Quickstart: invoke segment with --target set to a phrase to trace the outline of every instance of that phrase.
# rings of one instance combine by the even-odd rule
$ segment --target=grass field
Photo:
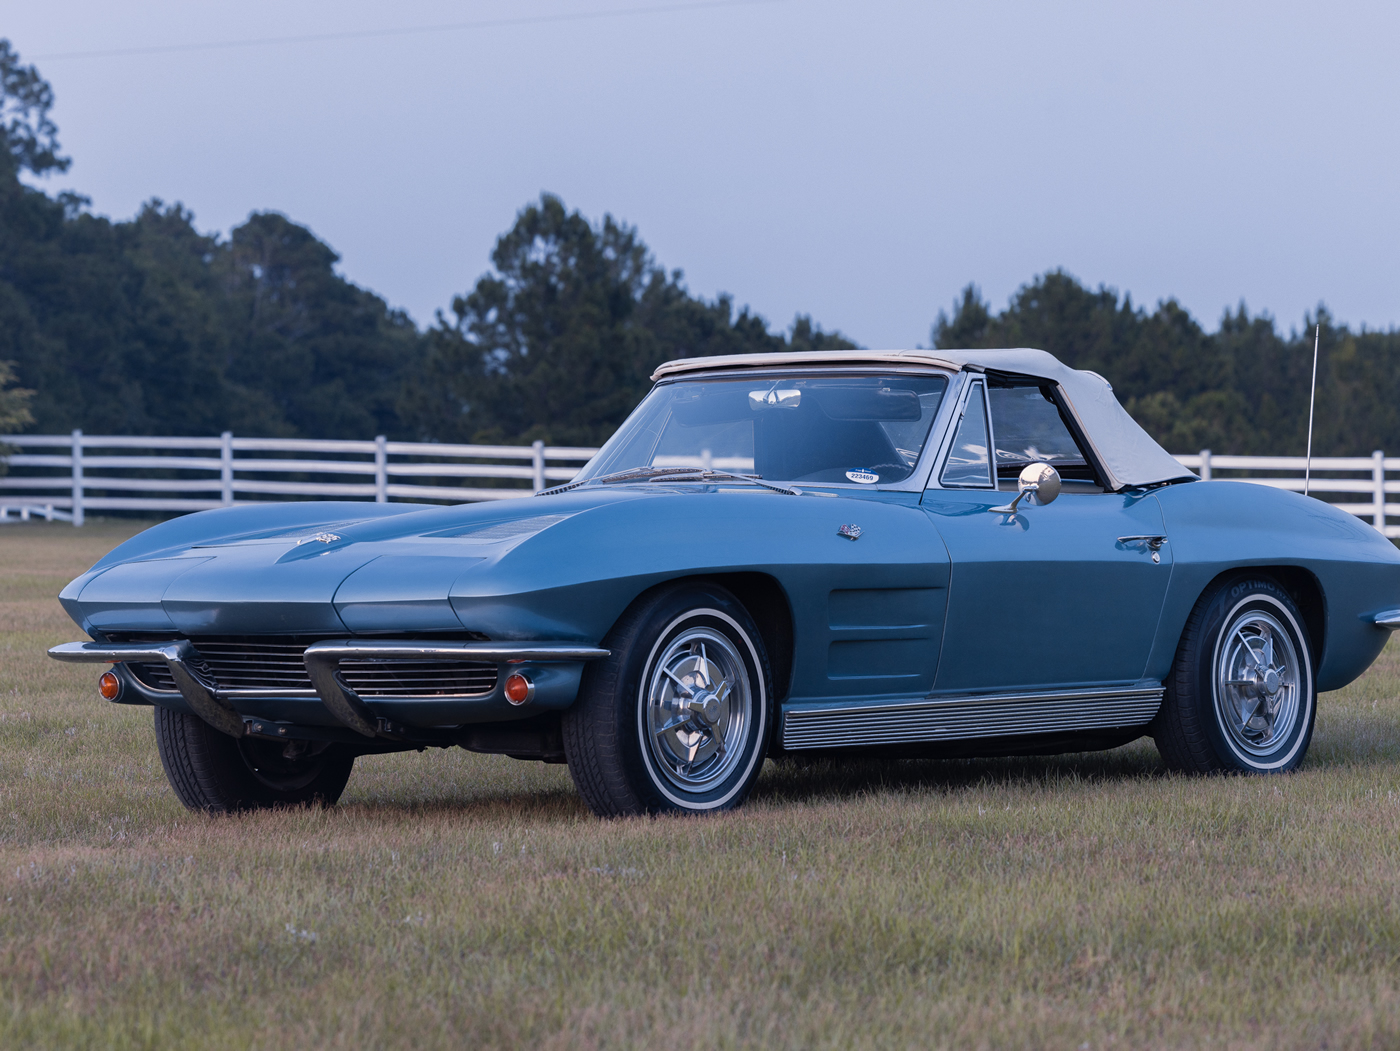
[[[165,786],[147,709],[106,705],[95,694],[96,670],[47,661],[45,647],[77,636],[53,595],[133,527],[0,525],[0,1046],[285,1048],[402,1046],[594,1048],[1098,1047],[1394,1047],[1400,1042],[1400,653],[1393,645],[1360,683],[1322,699],[1312,755],[1301,773],[1282,777],[1195,779],[1164,775],[1150,741],[1107,753],[1042,760],[830,765],[767,771],[751,804],[721,818],[595,821],[560,768],[452,751],[360,759],[342,804],[333,809],[212,818],[185,813]]]

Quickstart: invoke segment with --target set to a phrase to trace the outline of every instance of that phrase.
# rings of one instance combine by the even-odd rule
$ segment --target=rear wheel
[[[626,612],[603,644],[612,656],[593,663],[585,674],[578,701],[563,715],[564,746],[571,774],[586,802],[600,816],[669,812],[703,813],[733,808],[747,796],[761,768],[772,728],[771,674],[762,641],[749,613],[730,592],[715,583],[697,582],[672,586],[646,596]]]
[[[1286,772],[1300,764],[1310,743],[1316,712],[1313,659],[1298,606],[1276,581],[1265,575],[1245,575],[1223,582],[1201,597],[1186,626],[1161,710],[1151,729],[1167,766],[1187,772]]]
[[[178,798],[190,810],[224,812],[301,805],[334,805],[346,788],[355,757],[340,746],[326,742],[291,741],[287,742],[230,737],[192,715],[155,707],[155,725],[158,748],[167,777]]]

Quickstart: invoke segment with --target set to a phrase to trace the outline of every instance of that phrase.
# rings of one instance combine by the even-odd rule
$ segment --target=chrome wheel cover
[[[1292,736],[1303,708],[1300,687],[1303,677],[1299,656],[1292,637],[1279,620],[1267,611],[1253,609],[1238,615],[1223,634],[1218,647],[1213,679],[1215,707],[1219,724],[1233,747],[1245,755],[1262,758],[1270,755]]]
[[[671,640],[652,664],[643,696],[645,745],[654,766],[670,784],[689,793],[703,793],[720,785],[742,761],[753,710],[752,690],[746,666],[735,643],[717,629],[706,626],[687,627]]]

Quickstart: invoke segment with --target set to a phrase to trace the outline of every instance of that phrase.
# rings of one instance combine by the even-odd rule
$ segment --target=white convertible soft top
[[[956,370],[990,371],[1047,380],[1056,383],[1109,478],[1111,489],[1150,485],[1196,477],[1152,439],[1118,402],[1108,382],[1096,373],[1071,369],[1047,352],[1028,348],[976,350],[906,350],[884,351],[848,350],[713,356],[673,360],[658,367],[652,377],[653,381],[689,372],[720,370],[741,370],[790,366],[881,364],[928,365]]]

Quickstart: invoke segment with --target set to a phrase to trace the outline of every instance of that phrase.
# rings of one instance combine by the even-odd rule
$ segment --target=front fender
[[[547,638],[597,645],[637,595],[664,581],[702,575],[757,573],[772,578],[785,594],[794,619],[795,639],[793,695],[828,693],[839,687],[829,674],[831,655],[859,636],[862,645],[898,647],[883,640],[886,635],[930,637],[905,646],[919,650],[922,677],[930,677],[936,664],[950,568],[946,548],[929,518],[913,502],[792,497],[763,492],[680,491],[637,500],[601,502],[586,496],[575,514],[460,575],[451,587],[451,603],[464,627],[501,639]],[[831,592],[845,589],[876,601],[884,590],[924,589],[936,607],[907,630],[886,629],[873,609],[858,628],[833,617]],[[854,524],[861,527],[858,541],[838,534],[839,527]],[[549,500],[550,512],[572,507],[565,496]],[[879,684],[850,683],[851,690],[893,688]]]

